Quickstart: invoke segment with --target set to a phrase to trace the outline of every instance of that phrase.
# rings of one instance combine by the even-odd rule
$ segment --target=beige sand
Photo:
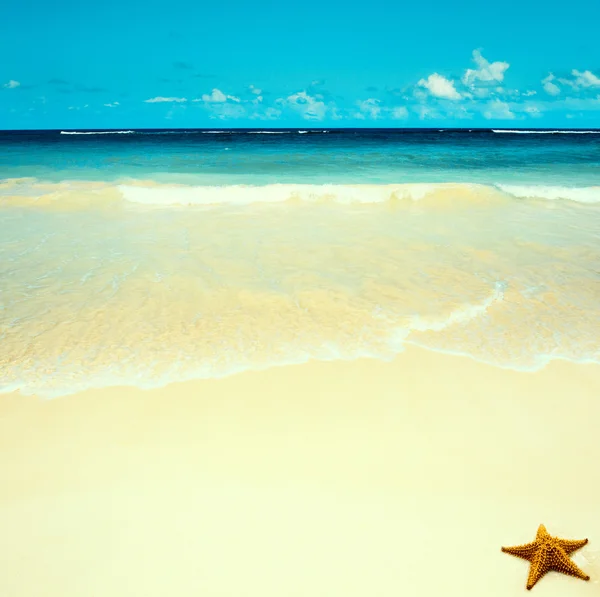
[[[0,596],[5,597],[268,597],[507,596],[524,594],[528,563],[501,553],[500,546],[530,541],[542,521],[552,534],[591,540],[573,559],[592,577],[588,583],[551,572],[533,590],[539,596],[600,595],[600,366],[555,362],[536,375],[506,371],[465,359],[411,348],[391,363],[373,361],[314,363],[243,374],[224,379],[186,383],[149,392],[123,388],[96,391],[48,402],[14,395],[0,396]]]

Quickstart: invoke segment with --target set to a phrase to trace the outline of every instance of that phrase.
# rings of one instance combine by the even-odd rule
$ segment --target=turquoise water
[[[598,184],[600,164],[600,133],[574,134],[527,134],[497,133],[487,130],[465,131],[414,130],[270,131],[128,131],[106,134],[63,134],[59,131],[0,133],[0,178],[34,177],[48,181],[75,180],[116,180],[124,178],[146,179],[206,185],[300,183],[316,184],[331,183],[475,182],[484,184],[507,183],[590,186]]]
[[[152,387],[186,379],[226,376],[240,371],[317,359],[392,358],[408,344],[464,355],[502,367],[533,371],[558,358],[582,362],[600,361],[600,134],[575,132],[397,131],[144,131],[101,134],[63,134],[59,131],[0,133],[0,390],[54,397],[88,388],[120,384]]]

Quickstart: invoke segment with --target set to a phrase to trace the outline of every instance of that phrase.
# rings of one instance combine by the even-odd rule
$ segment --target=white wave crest
[[[125,130],[121,131],[60,131],[60,135],[95,135],[116,134],[135,134],[135,131],[131,130]]]
[[[493,134],[494,133],[521,134],[600,134],[600,130],[522,130],[492,129]]]
[[[553,186],[531,185],[513,185],[497,184],[496,187],[502,191],[518,198],[536,198],[550,200],[569,200],[581,203],[591,204],[600,203],[600,186],[586,187],[569,187]]]
[[[343,204],[371,204],[382,203],[393,200],[408,200],[417,201],[434,194],[442,196],[450,192],[452,196],[457,196],[461,191],[486,190],[490,188],[480,185],[441,183],[436,184],[416,183],[414,184],[366,185],[337,185],[277,184],[262,186],[239,185],[221,186],[154,185],[148,186],[122,184],[117,187],[125,200],[134,203],[159,206],[180,205],[204,205],[227,204],[239,205],[257,203],[279,203],[293,200],[313,203],[330,201]]]

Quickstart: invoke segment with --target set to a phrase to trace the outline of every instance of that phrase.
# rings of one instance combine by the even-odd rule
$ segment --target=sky
[[[257,0],[174,0],[62,0],[58,3],[39,0],[4,0],[0,54],[0,129],[79,129],[276,127],[407,127],[600,128],[600,46],[598,42],[599,0],[532,0],[474,1],[430,0],[426,2],[327,0],[292,2]]]

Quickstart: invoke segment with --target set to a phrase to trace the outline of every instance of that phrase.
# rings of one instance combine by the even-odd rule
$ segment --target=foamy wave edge
[[[277,367],[302,364],[311,361],[352,361],[363,358],[390,361],[403,351],[406,343],[410,343],[411,332],[440,331],[456,324],[465,323],[486,314],[489,308],[504,299],[504,292],[507,286],[505,281],[497,281],[490,294],[479,302],[460,306],[445,316],[426,318],[416,316],[404,327],[391,326],[387,342],[387,349],[382,352],[366,344],[362,347],[349,352],[342,347],[329,343],[315,346],[311,349],[304,348],[299,352],[292,350],[290,354],[261,363],[232,363],[223,370],[215,370],[208,364],[191,371],[183,373],[173,366],[169,367],[169,371],[155,378],[145,375],[115,375],[109,371],[89,373],[84,383],[53,384],[44,388],[44,380],[36,380],[33,385],[24,379],[3,385],[0,381],[0,393],[19,392],[24,395],[34,395],[46,399],[57,398],[93,389],[121,386],[137,387],[146,390],[164,387],[170,384],[196,380],[224,378],[247,371],[260,371]],[[55,381],[53,372],[47,381]]]
[[[531,185],[511,185],[497,184],[496,187],[500,190],[514,197],[526,199],[533,198],[548,200],[568,200],[580,203],[593,204],[600,203],[600,186],[588,187],[571,187],[553,186]]]
[[[389,185],[305,185],[277,184],[262,186],[235,185],[231,186],[180,186],[172,185],[141,186],[122,184],[117,186],[125,201],[141,204],[159,206],[180,205],[184,206],[225,204],[280,203],[288,201],[317,202],[331,202],[343,204],[378,204],[396,200],[419,201],[428,198],[446,199],[450,201],[468,196],[474,198],[493,198],[498,196],[498,191],[513,198],[524,199],[567,200],[588,204],[600,203],[600,187],[571,187],[528,185],[488,185],[460,183],[416,183]]]
[[[332,202],[344,204],[368,204],[383,203],[393,200],[407,200],[418,201],[437,193],[468,191],[490,191],[492,188],[481,185],[441,183],[437,184],[415,184],[379,185],[340,185],[276,184],[261,186],[238,185],[226,186],[196,186],[162,185],[143,186],[123,184],[116,186],[126,202],[157,206],[180,205],[205,205],[228,204],[239,205],[257,203],[281,203],[289,201],[314,202]]]
[[[446,183],[358,184],[276,184],[258,186],[254,185],[193,185],[160,183],[150,180],[125,180],[114,182],[90,181],[64,181],[57,183],[50,183],[30,178],[0,180],[0,199],[14,199],[55,204],[66,198],[71,202],[83,198],[102,205],[102,196],[120,199],[128,203],[155,207],[237,205],[248,205],[256,203],[283,203],[288,202],[352,204],[380,204],[397,201],[417,202],[427,199],[441,205],[468,205],[475,202],[480,203],[514,199],[565,200],[587,205],[600,204],[600,186],[578,187],[506,184]]]
[[[60,131],[60,135],[96,135],[117,134],[135,134],[135,131],[131,130],[125,130],[121,131]]]
[[[528,130],[512,129],[514,130],[506,129],[492,129],[492,133],[517,134],[600,134],[600,130]]]
[[[91,374],[84,383],[70,383],[48,387],[33,386],[25,380],[17,381],[4,385],[0,382],[0,393],[19,392],[24,395],[48,399],[59,398],[94,389],[117,387],[133,387],[145,390],[163,388],[171,384],[211,379],[220,379],[250,371],[263,371],[280,367],[298,365],[313,361],[327,362],[340,361],[350,362],[361,359],[369,359],[390,362],[405,350],[407,346],[416,346],[424,350],[437,353],[466,357],[477,362],[512,371],[529,372],[539,371],[553,361],[558,360],[580,364],[596,364],[600,362],[592,357],[576,359],[557,352],[535,354],[531,365],[523,365],[513,362],[503,362],[494,360],[456,348],[448,349],[425,344],[412,336],[412,332],[442,331],[457,324],[463,324],[486,315],[493,305],[504,300],[504,294],[508,284],[504,281],[497,281],[492,291],[479,302],[460,306],[445,316],[438,318],[423,318],[416,316],[404,327],[391,326],[387,343],[387,349],[382,352],[366,345],[350,353],[332,344],[323,345],[312,350],[304,350],[265,362],[248,364],[232,363],[224,370],[214,371],[209,364],[183,374],[170,367],[169,371],[155,378],[135,373],[130,376],[115,375],[108,372]]]

